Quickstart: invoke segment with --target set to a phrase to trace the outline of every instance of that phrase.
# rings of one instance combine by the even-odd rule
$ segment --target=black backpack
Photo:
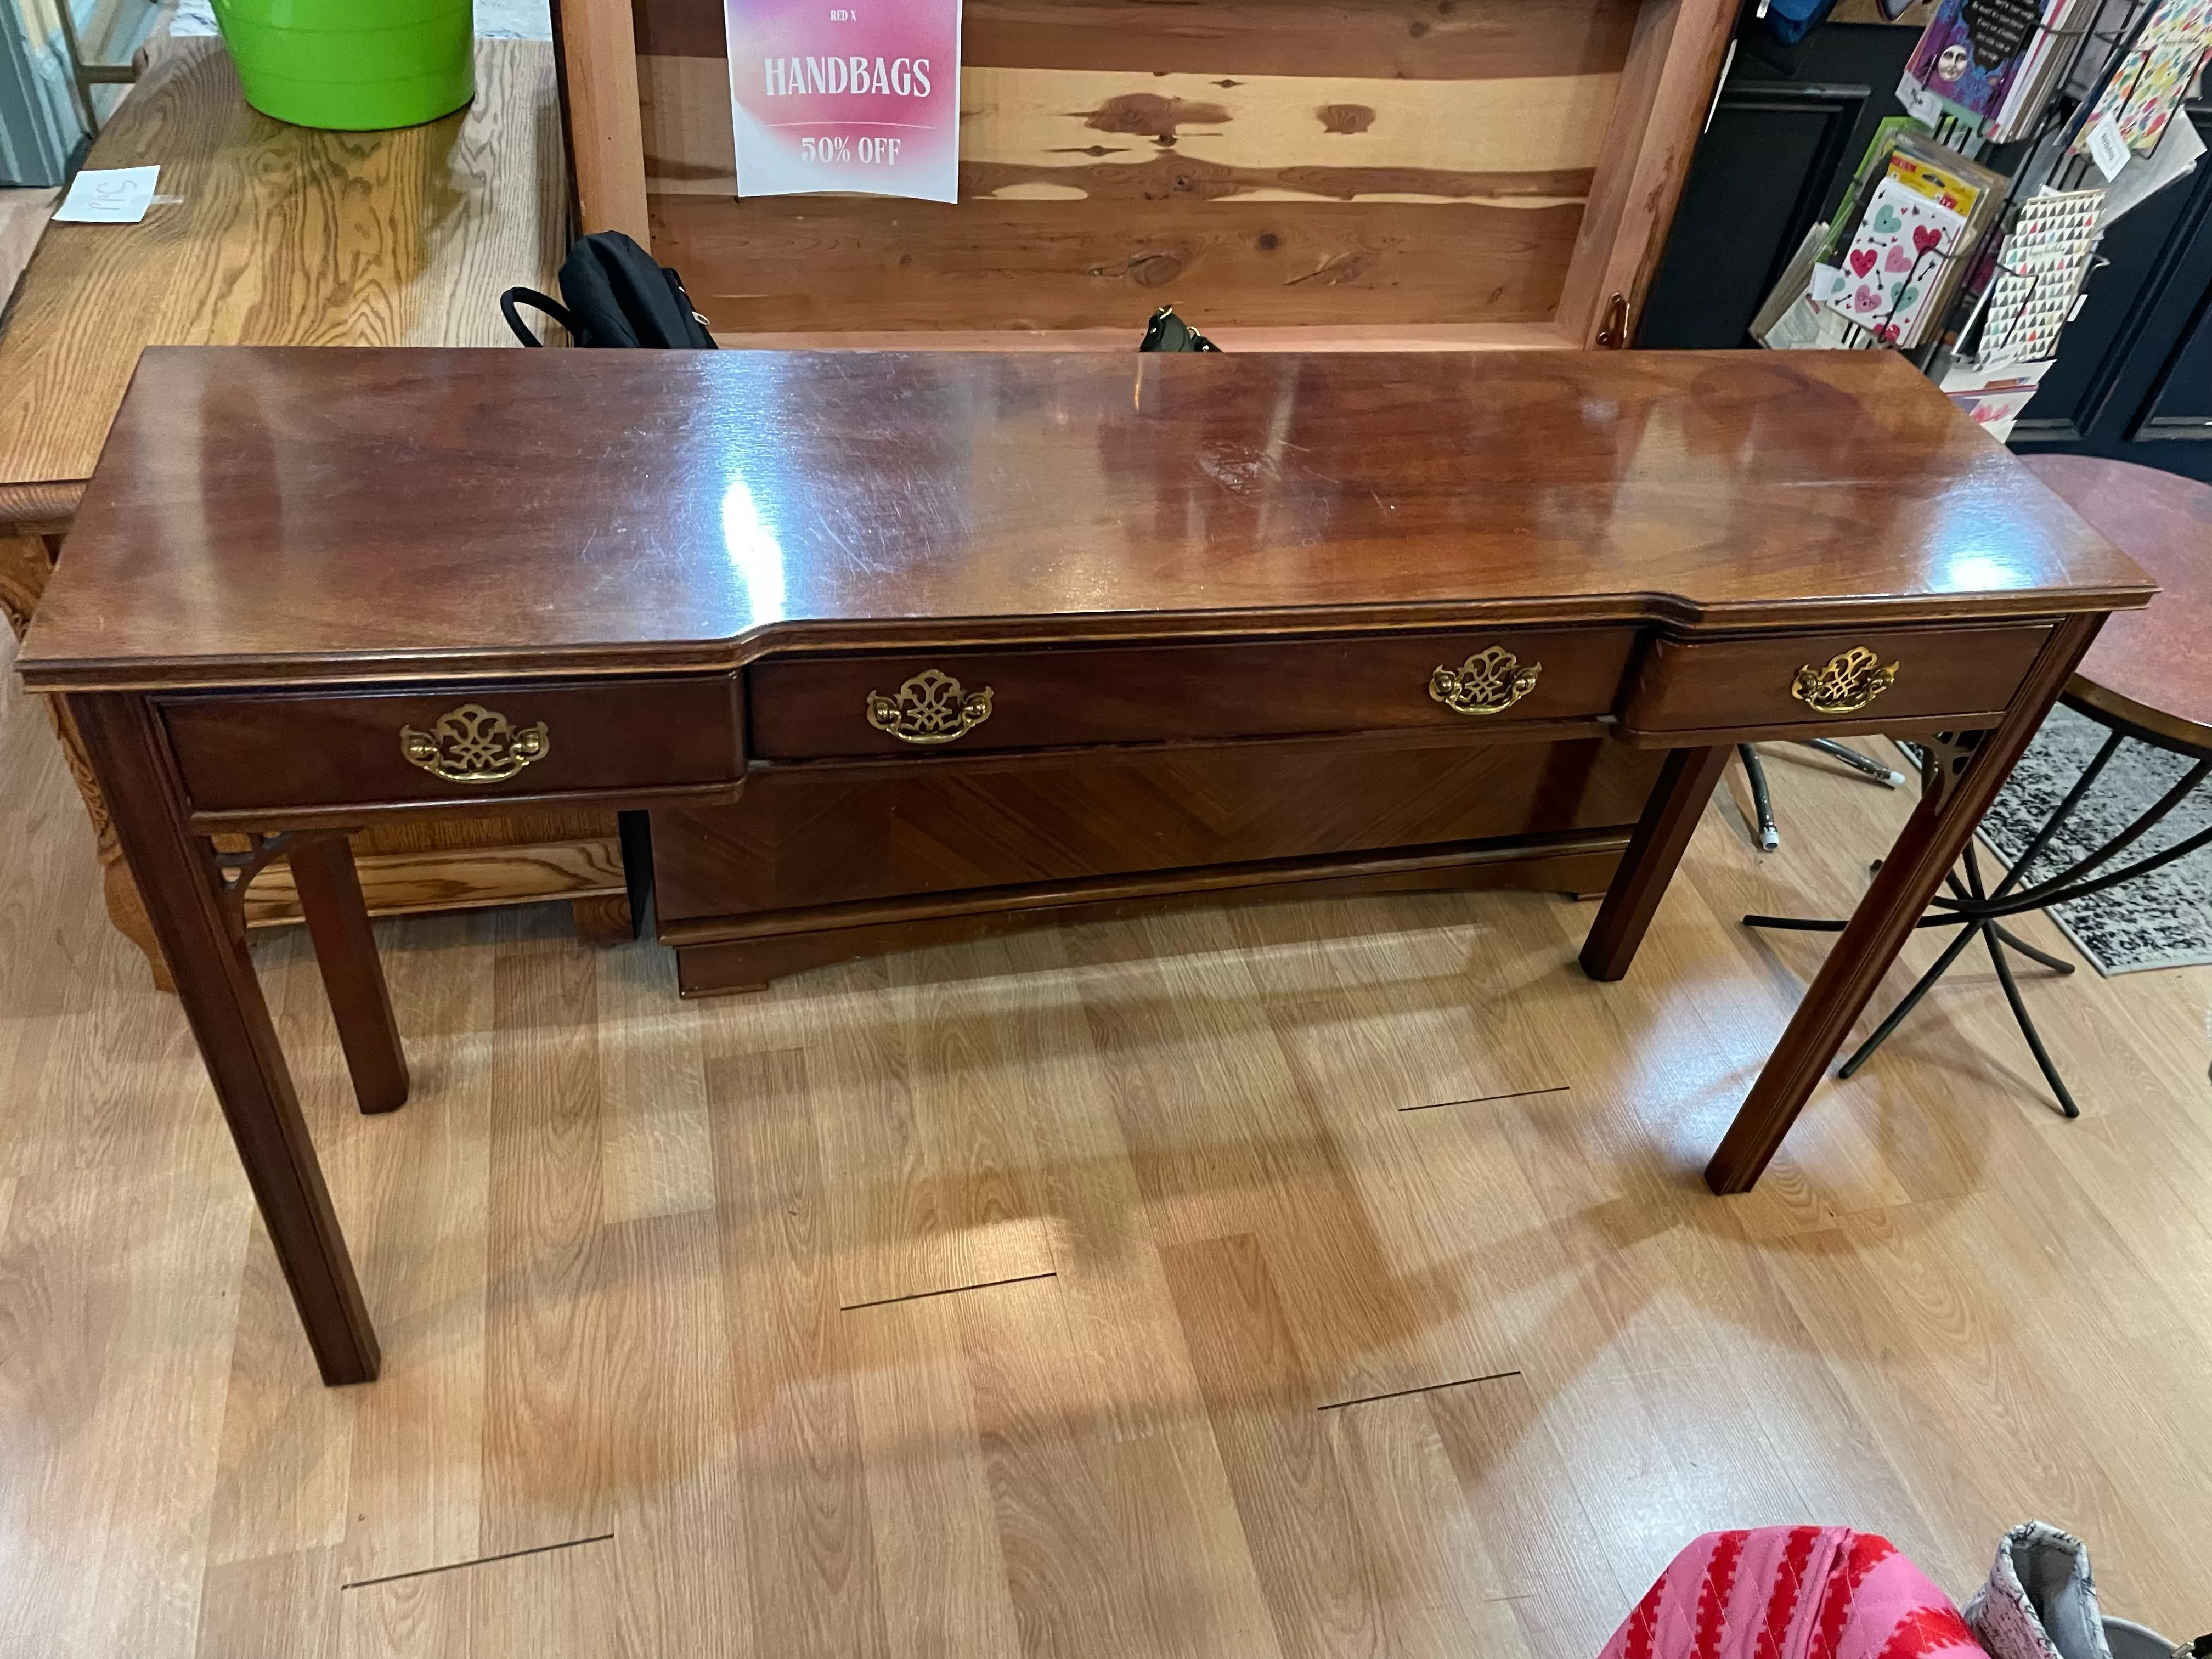
[[[565,305],[529,287],[511,288],[501,296],[501,312],[523,345],[536,347],[544,343],[526,327],[518,312],[518,302],[529,304],[567,328],[575,346],[602,348],[715,348],[705,319],[695,311],[676,271],[659,265],[629,236],[617,231],[588,234],[574,244],[558,273]]]

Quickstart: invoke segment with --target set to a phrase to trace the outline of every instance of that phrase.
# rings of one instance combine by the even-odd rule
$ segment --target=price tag
[[[1901,78],[1897,91],[1897,97],[1909,115],[1918,123],[1932,131],[1942,116],[1942,101],[1909,73]]]
[[[2088,127],[2084,136],[2088,154],[2108,184],[2117,179],[2131,158],[2130,149],[2109,113],[2101,113]]]
[[[52,218],[60,222],[131,223],[141,222],[153,199],[159,171],[158,165],[124,168],[82,170],[76,175],[69,192]]]

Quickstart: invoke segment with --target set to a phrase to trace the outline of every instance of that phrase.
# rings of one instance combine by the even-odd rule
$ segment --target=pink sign
[[[725,0],[738,192],[742,197],[830,191],[884,194],[947,202],[957,200],[960,0],[863,0],[836,5],[823,0]]]

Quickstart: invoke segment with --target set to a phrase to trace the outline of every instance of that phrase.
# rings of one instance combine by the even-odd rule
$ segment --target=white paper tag
[[[1834,313],[1813,302],[1810,294],[1801,294],[1777,320],[1761,342],[1772,349],[1841,349],[1845,344],[1846,325]]]
[[[2130,151],[2111,116],[2107,113],[2100,115],[2088,127],[2084,136],[2089,155],[2108,183],[2117,179],[2130,161]]]
[[[1941,100],[1908,73],[1901,79],[1897,90],[1897,97],[1909,115],[1921,124],[1932,129],[1943,112]]]
[[[63,203],[52,216],[54,221],[66,222],[134,223],[141,221],[153,198],[159,170],[158,165],[113,169],[82,170],[76,174]]]
[[[1762,342],[1772,349],[1819,349],[1821,312],[1811,303],[1808,295],[1802,295],[1779,315]]]

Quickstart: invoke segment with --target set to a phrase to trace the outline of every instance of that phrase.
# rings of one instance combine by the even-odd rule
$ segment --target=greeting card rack
[[[2021,268],[2006,263],[2002,253],[2010,226],[2017,222],[2021,203],[2009,194],[1995,225],[1974,241],[1954,252],[1929,251],[1925,273],[1917,268],[1906,280],[1948,282],[1951,273],[1986,262],[1987,270],[1973,271],[1977,281],[1962,288],[1948,309],[1957,322],[1928,331],[1927,339],[1907,351],[1923,372],[1938,373],[1942,363],[1969,357],[1958,343],[1975,340],[2002,276],[2015,277],[2028,286],[2011,308],[2025,315],[2050,308],[2054,301],[2059,310],[2068,309],[2089,273],[2110,262],[2093,254],[2080,270],[2057,272]],[[1869,349],[1892,343],[1881,326],[1887,313],[1881,313],[1863,323],[1843,318],[1840,328],[1842,349]],[[1988,343],[2000,349],[2014,343],[2008,335]]]
[[[1663,243],[1737,12],[1735,0],[965,0],[963,23],[961,201],[952,205],[863,196],[738,197],[721,0],[556,0],[557,54],[582,228],[623,229],[676,269],[725,344],[1131,349],[1149,313],[1168,302],[1228,349],[1600,347],[1625,345]]]
[[[1973,122],[1943,107],[1923,130],[1954,158],[1985,167],[1996,200],[1954,249],[1924,251],[1925,280],[1942,284],[1943,312],[1932,324],[1923,316],[1900,329],[1884,326],[1887,313],[1854,318],[1835,306],[1808,309],[1802,296],[1815,271],[1814,250],[1828,241],[1829,225],[1815,226],[1753,325],[1761,339],[1862,349],[1900,343],[1922,369],[1942,380],[1954,363],[1983,367],[1983,336],[1994,312],[2006,325],[1988,343],[2008,362],[2047,362],[2089,272],[2106,262],[2094,255],[2094,198],[2081,194],[2104,183],[2104,174],[2085,153],[2084,129],[2106,89],[2136,52],[2161,0],[2106,0],[2087,24],[2065,31],[2039,25],[2047,37],[2065,42],[2063,58],[2022,137],[2002,144],[1990,143]],[[2047,240],[2032,255],[2018,252],[2024,216],[2049,222],[2074,213],[2067,257],[2056,258]],[[1917,269],[1892,289],[1891,309],[1924,276]],[[2033,320],[2026,334],[2014,325],[2022,317]]]
[[[2053,274],[2021,270],[2002,263],[2003,252],[2015,234],[2025,204],[2047,191],[2068,193],[2100,185],[2104,175],[2076,145],[2099,100],[2134,51],[2157,9],[2158,0],[2106,0],[2088,25],[2076,31],[2068,63],[2027,137],[2008,145],[1988,146],[1966,125],[1947,117],[1938,126],[1937,139],[2008,177],[2005,200],[1977,246],[1960,252],[1977,265],[1954,297],[1944,325],[1913,355],[1920,368],[1938,378],[1951,362],[1981,359],[1978,334],[2002,276],[2013,275],[2029,282],[2028,306],[2043,301],[2042,286]],[[2094,255],[2078,269],[2057,277],[2068,284],[2063,311],[2069,319],[2087,274],[2106,262]]]

